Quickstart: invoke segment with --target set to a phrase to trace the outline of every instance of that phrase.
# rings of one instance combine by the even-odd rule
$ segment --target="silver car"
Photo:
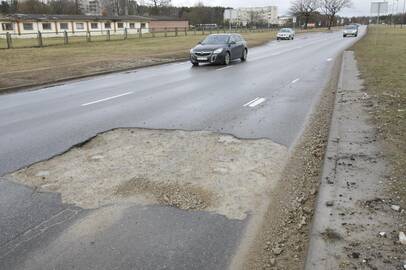
[[[277,40],[293,40],[295,36],[295,31],[293,29],[289,28],[281,28],[277,34]]]
[[[348,36],[352,36],[357,37],[358,35],[358,25],[354,25],[356,24],[352,25],[349,25],[345,26],[343,32],[343,36],[344,38]]]

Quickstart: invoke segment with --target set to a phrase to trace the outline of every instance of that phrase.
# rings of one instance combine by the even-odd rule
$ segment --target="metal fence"
[[[204,35],[216,33],[223,33],[232,32],[236,33],[259,32],[270,32],[277,31],[277,28],[212,28],[208,29],[178,28],[130,28],[132,29],[123,28],[125,29],[111,30],[76,31],[51,32],[49,31],[46,32],[28,33],[17,34],[13,33],[0,34],[0,49],[25,48],[44,47],[49,46],[75,44],[76,43],[90,42],[124,40],[135,39],[152,38],[175,37],[193,35]]]

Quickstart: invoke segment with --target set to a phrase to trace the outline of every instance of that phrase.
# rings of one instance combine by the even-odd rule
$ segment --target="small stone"
[[[100,155],[95,155],[91,157],[91,160],[100,160],[104,158],[104,156]]]
[[[405,245],[406,245],[406,236],[404,232],[399,232],[399,240],[400,244]]]
[[[398,205],[393,205],[392,204],[391,209],[398,212],[399,210],[400,212],[400,206]]]
[[[334,205],[334,201],[327,201],[326,204],[327,207],[332,207]]]
[[[272,250],[275,255],[280,255],[283,251],[284,250],[278,247],[273,249]]]
[[[357,259],[360,257],[360,253],[356,252],[354,252],[351,254],[352,258]]]

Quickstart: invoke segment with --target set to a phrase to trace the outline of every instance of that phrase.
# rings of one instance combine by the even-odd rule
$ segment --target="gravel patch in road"
[[[117,129],[99,135],[87,142],[49,160],[38,163],[16,172],[11,175],[14,180],[43,190],[61,193],[63,202],[77,205],[84,208],[95,208],[112,203],[131,202],[142,204],[163,204],[189,210],[203,210],[215,212],[233,219],[244,219],[250,211],[256,210],[267,197],[269,192],[278,181],[287,159],[287,148],[265,139],[255,140],[241,140],[231,136],[199,131],[194,132],[138,129]]]

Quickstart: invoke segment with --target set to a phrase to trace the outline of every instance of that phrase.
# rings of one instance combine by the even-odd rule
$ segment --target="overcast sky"
[[[289,8],[291,0],[200,0],[207,5],[214,5],[232,7],[239,7],[260,6],[275,5],[279,7],[279,15],[285,15]],[[345,9],[340,15],[349,16],[369,15],[370,5],[371,0],[353,0],[353,7]],[[193,5],[199,0],[172,0],[173,5],[184,5],[188,6]],[[399,10],[403,1],[404,0],[399,0]],[[391,3],[393,1],[388,1]],[[372,0],[377,1],[379,0]],[[396,10],[396,3],[395,8]]]

